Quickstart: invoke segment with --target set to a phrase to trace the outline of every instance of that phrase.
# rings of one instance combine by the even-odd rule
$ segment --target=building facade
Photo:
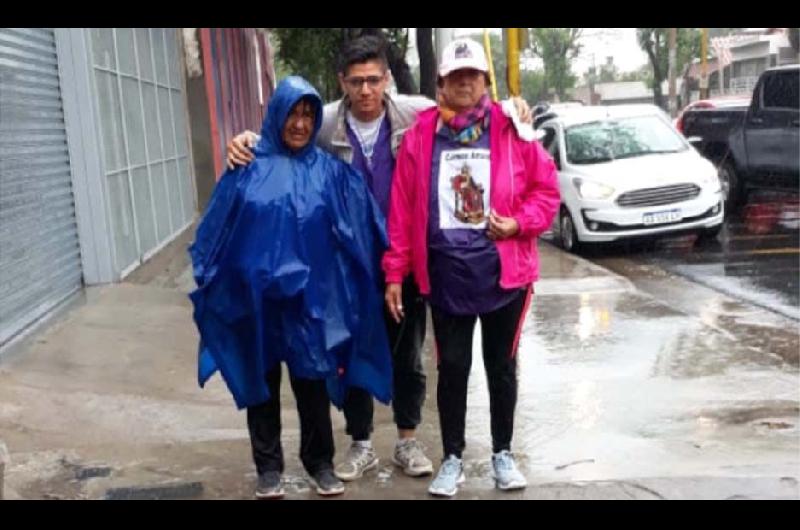
[[[185,32],[175,28],[0,28],[0,350],[30,326],[79,293],[84,286],[119,281],[190,227],[197,217],[199,173],[192,147],[206,145],[198,159],[214,159],[214,166],[202,179],[214,181],[229,132],[257,126],[272,88],[257,90],[266,78],[255,73],[264,64],[271,69],[268,45],[257,51],[242,45],[245,39],[254,44],[256,31],[248,27],[231,30],[221,42],[223,51],[210,56],[199,83],[216,87],[204,95],[217,106],[189,102]],[[224,135],[219,135],[219,113],[237,116],[225,119]],[[202,30],[213,36],[230,30]]]

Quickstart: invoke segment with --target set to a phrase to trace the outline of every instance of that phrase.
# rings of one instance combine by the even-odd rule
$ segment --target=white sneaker
[[[376,455],[374,448],[361,446],[357,442],[353,442],[344,459],[335,469],[334,473],[341,481],[352,481],[358,479],[367,471],[378,467],[379,461]]]
[[[414,477],[428,475],[433,473],[433,467],[432,463],[426,456],[420,443],[415,438],[399,440],[396,445],[394,453],[392,457],[392,462],[396,465],[401,468],[406,475]]]
[[[465,477],[463,471],[463,461],[455,456],[451,454],[442,464],[436,476],[429,486],[428,491],[431,495],[452,497],[458,492],[458,485],[465,481]]]
[[[496,487],[502,490],[511,490],[522,489],[527,486],[527,482],[525,478],[518,469],[511,453],[507,449],[492,455],[492,462],[494,473]]]

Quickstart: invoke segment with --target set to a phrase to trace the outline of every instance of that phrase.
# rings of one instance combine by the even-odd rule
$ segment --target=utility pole
[[[708,37],[709,35],[708,28],[702,28],[701,53],[701,65],[700,88],[700,99],[708,99],[708,67],[707,63],[708,47]]]
[[[719,95],[722,96],[725,94],[724,83],[724,72],[723,51],[721,42],[716,48],[717,56],[718,78]]]
[[[668,68],[669,90],[669,115],[674,118],[677,114],[676,85],[676,52],[677,28],[669,28],[669,35],[668,44],[669,48],[668,55]]]
[[[509,94],[511,97],[519,96],[521,92],[520,87],[520,28],[506,28],[507,70],[507,79]]]
[[[443,55],[443,52],[447,45],[453,40],[454,32],[454,28],[435,28],[435,40],[437,60],[437,64],[441,64],[441,60]]]
[[[490,36],[489,35],[488,29],[484,28],[483,35],[485,52],[489,69],[489,72],[491,88],[492,100],[496,102],[498,101],[497,86],[496,76],[492,57]]]

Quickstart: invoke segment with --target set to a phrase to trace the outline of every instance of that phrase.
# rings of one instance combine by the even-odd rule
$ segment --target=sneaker
[[[395,447],[394,453],[392,457],[392,462],[396,465],[400,467],[405,474],[414,477],[433,474],[433,466],[431,461],[426,456],[421,445],[417,440],[412,438],[412,439],[399,440]]]
[[[522,489],[527,486],[527,482],[525,478],[518,469],[511,453],[507,449],[492,455],[492,462],[494,473],[496,487],[502,490],[511,490]]]
[[[279,499],[286,495],[282,486],[281,474],[276,471],[268,471],[260,475],[259,474],[255,494],[256,499]]]
[[[353,442],[344,459],[335,469],[335,476],[344,481],[352,481],[359,478],[367,471],[378,467],[379,461],[376,455],[374,448],[361,446],[357,442]]]
[[[463,471],[463,461],[451,454],[442,464],[436,476],[428,488],[429,493],[436,496],[445,496],[450,497],[456,494],[458,489],[458,485],[465,481],[465,477]]]
[[[345,490],[344,485],[335,475],[331,469],[326,468],[317,472],[311,477],[313,482],[316,486],[317,493],[322,496],[330,496],[342,494]]]

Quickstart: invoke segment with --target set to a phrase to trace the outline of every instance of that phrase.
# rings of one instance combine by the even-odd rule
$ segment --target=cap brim
[[[468,69],[480,71],[484,73],[488,73],[488,67],[475,65],[476,64],[462,63],[456,63],[452,65],[445,68],[439,68],[439,75],[443,77],[447,76],[454,71],[464,69]]]

